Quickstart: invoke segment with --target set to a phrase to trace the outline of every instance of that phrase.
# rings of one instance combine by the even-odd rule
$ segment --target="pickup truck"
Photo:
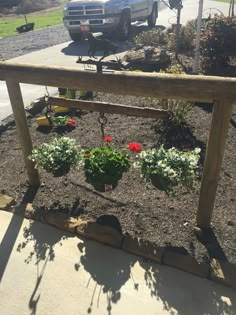
[[[158,14],[158,4],[159,0],[86,0],[72,0],[64,7],[64,26],[68,29],[70,37],[74,41],[78,41],[81,39],[83,32],[96,32],[109,33],[116,32],[121,40],[127,39],[129,32],[131,22],[147,20],[149,26],[154,28]]]

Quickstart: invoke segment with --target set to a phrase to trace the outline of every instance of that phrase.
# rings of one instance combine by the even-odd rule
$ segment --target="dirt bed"
[[[235,234],[236,226],[236,171],[235,167],[236,157],[235,147],[236,143],[235,124],[231,122],[224,160],[217,195],[211,230],[208,241],[203,245],[196,238],[193,232],[196,215],[199,194],[200,178],[197,184],[196,191],[190,194],[185,193],[180,187],[175,197],[169,197],[164,193],[143,182],[138,171],[134,169],[124,175],[117,188],[105,193],[98,193],[85,181],[83,172],[73,170],[66,176],[57,179],[42,171],[40,175],[42,180],[42,184],[34,198],[33,205],[37,210],[38,214],[42,214],[46,211],[61,212],[74,216],[81,216],[87,219],[94,219],[103,214],[114,214],[120,221],[123,231],[152,241],[160,245],[174,246],[181,250],[186,251],[200,262],[207,261],[212,257],[230,261],[236,264],[236,238]],[[125,149],[128,143],[133,141],[141,144],[143,148],[157,147],[162,142],[168,147],[175,146],[181,149],[199,147],[203,150],[201,160],[203,161],[206,143],[211,119],[210,106],[199,106],[195,105],[186,122],[181,128],[165,130],[162,122],[152,119],[125,117],[118,115],[107,115],[108,122],[105,128],[105,134],[113,138],[116,145]],[[16,129],[12,126],[0,135],[0,190],[14,197],[18,204],[22,202],[29,202],[26,172],[23,162],[20,146],[17,140]],[[102,137],[97,113],[83,112],[72,116],[78,120],[78,127],[65,135],[75,138],[82,147],[87,148],[100,145]],[[117,103],[129,104],[141,106],[157,106],[142,98],[107,95],[99,93],[95,99],[104,101],[111,100]],[[35,146],[59,135],[55,130],[43,131],[37,128],[35,117],[29,117],[29,124]],[[235,107],[233,115],[236,115]]]

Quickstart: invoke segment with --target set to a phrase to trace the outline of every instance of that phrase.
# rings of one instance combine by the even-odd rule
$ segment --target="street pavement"
[[[47,48],[12,59],[8,61],[12,63],[29,64],[45,65],[69,67],[74,67],[84,69],[84,65],[75,64],[78,56],[83,56],[84,61],[88,58],[87,53],[88,48],[86,42],[79,43],[67,42],[62,44]],[[45,94],[45,87],[32,85],[21,84],[23,97],[25,106],[27,106],[35,99],[39,98]],[[198,1],[194,0],[183,0],[183,8],[181,12],[181,23],[185,24],[188,20],[196,18],[198,14]],[[6,82],[0,81],[0,93],[1,97],[0,106],[0,121],[12,113],[9,99],[5,83]],[[216,13],[221,11],[224,15],[228,14],[229,3],[218,2],[209,0],[204,0],[204,7],[203,16],[207,17],[209,13]],[[163,26],[167,27],[176,22],[176,12],[171,10],[162,4],[157,21],[157,25]],[[127,47],[125,43],[120,43],[117,56],[120,57],[124,54]],[[58,90],[55,88],[48,88],[51,95],[55,94]],[[144,24],[136,23],[134,27],[143,27]],[[107,59],[114,59],[115,55],[107,57]]]
[[[197,277],[175,269],[153,263],[149,263],[138,257],[110,247],[91,241],[81,239],[74,235],[36,221],[30,221],[21,217],[1,210],[0,212],[0,315],[83,315],[87,314],[102,315],[236,315],[236,292],[211,281]]]

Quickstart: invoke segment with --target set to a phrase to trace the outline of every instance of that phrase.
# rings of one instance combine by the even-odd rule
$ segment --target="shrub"
[[[135,43],[137,44],[141,44],[147,46],[153,46],[157,47],[158,46],[167,44],[168,38],[167,33],[159,29],[153,29],[141,33],[136,36],[135,39]]]
[[[186,118],[189,113],[192,109],[193,107],[193,103],[189,101],[180,100],[168,99],[161,99],[159,105],[160,103],[161,108],[172,112],[173,114],[173,119],[174,123],[179,124],[183,122]],[[170,67],[165,70],[161,70],[162,73],[181,74],[185,74],[185,73],[180,65],[176,65]]]
[[[193,20],[191,20],[187,22],[185,26],[181,26],[179,36],[179,52],[188,51],[193,49],[194,47],[194,41],[196,36],[196,32],[195,21]],[[174,33],[170,33],[169,31],[168,36],[168,43],[167,45],[170,50],[175,50],[176,34]]]
[[[232,18],[215,15],[214,18],[209,20],[201,34],[201,40],[200,44],[201,54],[203,58],[203,69],[210,69],[214,67],[223,63],[228,63],[229,58],[226,53],[231,53],[232,51],[236,52],[236,44],[235,37],[236,35],[233,29],[234,24]]]

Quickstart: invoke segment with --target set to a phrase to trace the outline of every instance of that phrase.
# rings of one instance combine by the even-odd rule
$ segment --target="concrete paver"
[[[233,290],[219,285],[205,279],[199,278],[174,269],[152,263],[144,262],[142,259],[119,250],[90,241],[83,240],[73,235],[35,221],[30,221],[0,210],[0,305],[1,315],[25,315],[29,314],[46,315],[82,315],[91,313],[97,315],[111,314],[138,315],[160,315],[164,314],[201,315],[207,314],[218,315],[236,315],[236,295]]]

